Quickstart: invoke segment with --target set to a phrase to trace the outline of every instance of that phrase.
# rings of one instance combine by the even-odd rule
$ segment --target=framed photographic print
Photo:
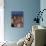
[[[11,27],[23,27],[24,26],[24,22],[23,11],[12,11],[11,14]]]

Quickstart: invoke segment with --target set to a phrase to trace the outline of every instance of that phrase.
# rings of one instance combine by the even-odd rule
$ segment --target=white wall
[[[46,0],[40,0],[40,7],[41,11],[44,9],[46,9]],[[41,20],[40,23],[41,25],[46,26],[46,11],[44,11],[43,14],[43,20],[44,18],[43,23]]]
[[[4,7],[3,9],[4,6],[4,2],[3,4],[4,0],[0,0],[0,42],[4,41]]]

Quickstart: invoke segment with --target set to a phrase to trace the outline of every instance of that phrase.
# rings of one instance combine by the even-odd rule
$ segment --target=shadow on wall
[[[5,30],[4,33],[4,38],[6,42],[6,40],[9,41],[17,41],[21,38],[23,37],[31,30],[32,26],[32,21],[35,16],[32,16],[35,14],[32,13],[32,9],[33,11],[34,12],[33,8],[34,9],[40,9],[40,0],[12,0],[8,1],[10,0],[5,0],[4,6],[5,4],[4,13],[5,16],[4,17],[5,22],[4,20],[4,27],[5,25],[4,30]],[[24,27],[22,28],[12,28],[11,25],[11,11],[24,11]],[[7,4],[6,5],[6,3],[7,3]],[[35,11],[35,12],[36,12],[37,11]]]

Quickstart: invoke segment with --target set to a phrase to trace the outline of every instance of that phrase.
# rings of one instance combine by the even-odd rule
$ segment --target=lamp
[[[43,13],[46,9],[42,9],[44,10],[38,12],[37,16],[35,17],[33,21],[37,22],[35,23],[40,23],[40,18],[43,23],[43,16],[42,18]]]

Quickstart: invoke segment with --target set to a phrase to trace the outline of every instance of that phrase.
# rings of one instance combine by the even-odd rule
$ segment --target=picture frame
[[[19,27],[19,28],[24,26],[24,15],[23,11],[12,11],[11,14],[11,27]]]

